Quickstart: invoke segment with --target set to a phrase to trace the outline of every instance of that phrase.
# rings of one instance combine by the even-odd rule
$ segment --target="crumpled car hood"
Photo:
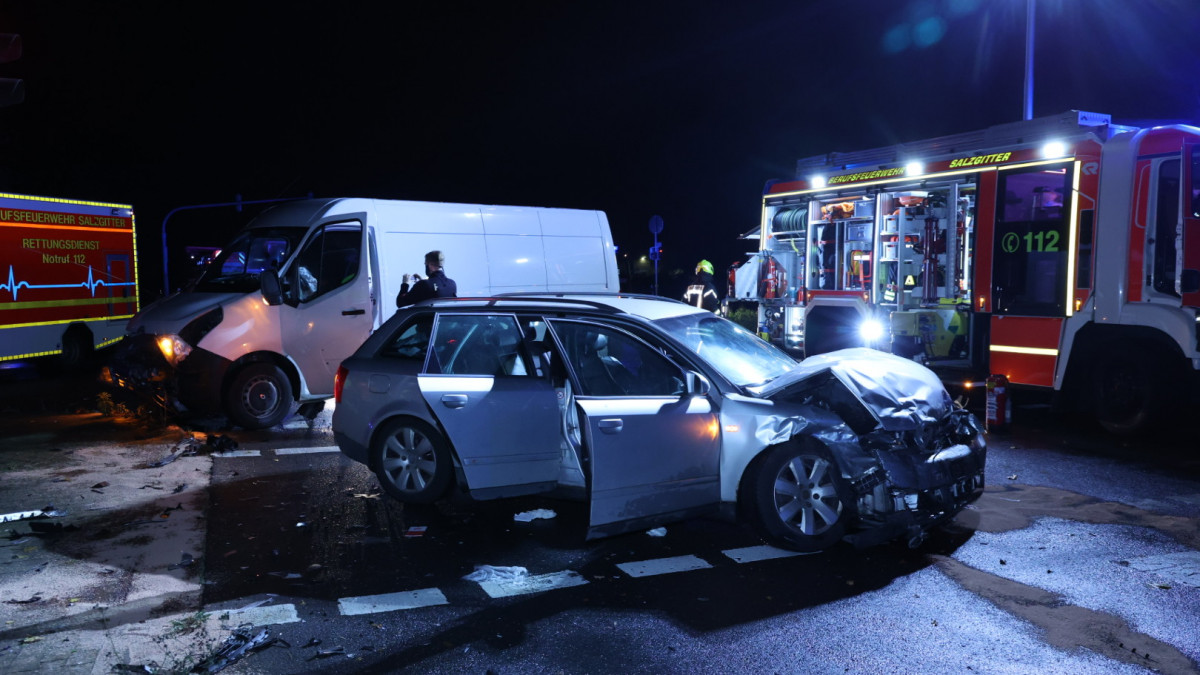
[[[127,332],[136,333],[140,329],[151,335],[175,334],[194,318],[218,306],[245,295],[244,293],[209,293],[185,292],[175,294],[159,300],[143,308],[141,312],[134,316],[127,325]]]
[[[795,369],[753,392],[758,396],[774,400],[795,399],[824,403],[843,416],[858,434],[878,428],[888,431],[905,431],[919,429],[945,418],[953,406],[952,399],[939,379],[931,370],[911,360],[869,348],[850,348],[806,358]],[[871,415],[867,420],[860,411],[848,410],[852,405],[847,394]]]

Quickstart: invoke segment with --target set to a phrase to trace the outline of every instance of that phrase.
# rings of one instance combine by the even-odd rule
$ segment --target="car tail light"
[[[342,394],[345,381],[348,375],[348,371],[344,365],[339,365],[335,375],[334,390],[334,396],[335,404],[339,404],[341,401]]]

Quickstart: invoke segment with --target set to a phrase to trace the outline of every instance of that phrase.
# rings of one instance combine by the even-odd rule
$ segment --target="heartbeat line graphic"
[[[11,293],[13,301],[17,300],[18,290],[23,289],[35,290],[40,289],[85,288],[90,292],[92,297],[96,297],[96,289],[101,286],[112,288],[119,287],[132,287],[136,285],[133,281],[121,282],[108,281],[102,278],[96,278],[96,274],[92,267],[88,266],[87,278],[79,282],[59,284],[35,284],[25,281],[16,281],[13,268],[10,264],[8,274],[7,283],[0,283],[0,290],[7,290]]]

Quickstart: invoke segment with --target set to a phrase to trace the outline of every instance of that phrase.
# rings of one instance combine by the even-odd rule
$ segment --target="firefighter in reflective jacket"
[[[713,266],[708,260],[700,260],[695,269],[695,275],[682,299],[689,304],[711,311],[716,312],[720,306],[720,300],[713,282]]]

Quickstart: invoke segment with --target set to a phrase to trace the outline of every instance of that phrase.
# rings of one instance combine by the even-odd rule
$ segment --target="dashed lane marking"
[[[338,446],[320,446],[318,447],[282,448],[278,448],[273,451],[277,455],[290,455],[316,453],[324,453],[339,452]]]
[[[338,599],[339,611],[342,615],[358,615],[419,608],[449,604],[443,592],[436,588],[430,588],[411,591],[399,592],[368,596],[350,597]]]
[[[741,563],[749,563],[767,560],[799,556],[808,554],[782,549],[767,545],[725,550],[721,552],[736,562]]]
[[[242,609],[220,610],[211,610],[210,613],[217,614],[222,621],[230,625],[243,625],[248,623],[254,626],[297,622],[301,621],[294,604],[281,604],[279,605],[269,605]]]
[[[261,450],[231,450],[214,453],[211,456],[225,458],[248,457],[261,457],[262,455]]]
[[[619,563],[615,565],[631,577],[640,577],[696,570],[713,567],[709,563],[694,555],[681,556],[624,563]]]

